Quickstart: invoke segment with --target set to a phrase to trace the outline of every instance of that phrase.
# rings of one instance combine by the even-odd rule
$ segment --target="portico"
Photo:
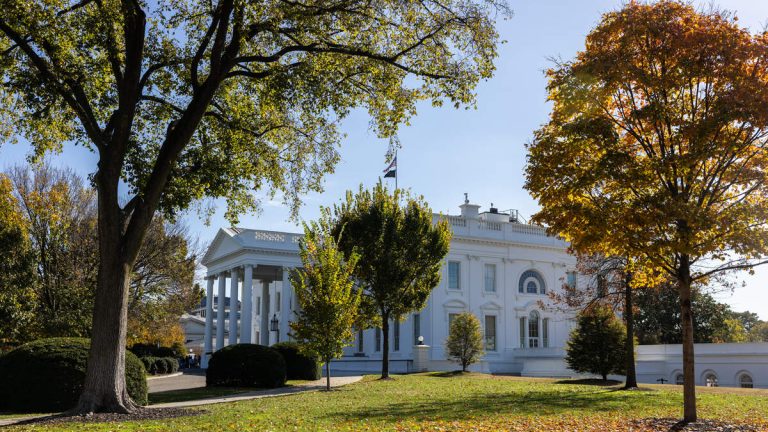
[[[288,339],[290,329],[288,323],[293,319],[294,309],[296,305],[289,277],[291,271],[301,265],[298,253],[298,243],[301,235],[290,233],[233,228],[219,230],[201,263],[207,268],[206,281],[206,299],[204,345],[201,367],[206,368],[211,353],[228,345],[238,343],[254,343],[269,345]],[[225,339],[225,329],[229,330]],[[214,312],[214,297],[216,304]]]

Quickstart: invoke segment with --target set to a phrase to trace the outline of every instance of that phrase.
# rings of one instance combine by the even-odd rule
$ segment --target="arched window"
[[[528,330],[529,348],[537,348],[540,346],[539,341],[539,313],[535,310],[530,312],[528,320]]]
[[[678,385],[683,385],[684,381],[684,375],[682,374],[677,374],[675,377],[675,384]]]
[[[717,375],[712,372],[705,374],[705,385],[708,387],[718,387],[718,380]]]
[[[539,272],[534,270],[526,270],[521,276],[519,282],[519,293],[540,294],[546,294],[546,286],[543,278]]]
[[[754,385],[752,377],[748,374],[744,373],[740,375],[739,380],[739,384],[741,388],[753,388]]]

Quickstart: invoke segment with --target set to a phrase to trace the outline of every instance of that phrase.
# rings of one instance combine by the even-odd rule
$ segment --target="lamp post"
[[[279,322],[277,317],[276,314],[273,314],[273,317],[270,322],[270,330],[274,332],[276,332],[276,342],[279,342]]]
[[[424,345],[424,337],[422,336],[418,336],[418,345]]]

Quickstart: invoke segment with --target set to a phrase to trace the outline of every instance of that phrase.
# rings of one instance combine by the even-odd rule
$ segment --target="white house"
[[[567,242],[546,234],[542,227],[521,222],[515,211],[501,212],[492,207],[485,213],[465,199],[459,215],[434,215],[434,219],[444,218],[449,222],[453,235],[440,283],[433,291],[424,309],[390,325],[390,371],[453,370],[458,366],[447,359],[444,344],[452,316],[468,310],[480,319],[485,337],[486,355],[473,369],[478,371],[532,376],[569,377],[575,374],[564,365],[564,348],[574,321],[572,315],[546,307],[549,292],[560,290],[564,283],[581,283],[575,271],[575,258],[567,252]],[[249,342],[269,345],[289,338],[289,324],[297,307],[288,276],[292,270],[301,266],[297,246],[302,234],[233,228],[220,230],[202,260],[207,269],[207,298],[215,298],[215,302],[204,302],[197,311],[181,319],[187,330],[188,347],[208,354],[230,343]],[[768,343],[758,344],[696,344],[697,385],[715,385],[768,387]],[[680,345],[664,346],[639,346],[637,352],[637,369],[639,382],[679,382],[681,363]],[[333,369],[359,372],[380,370],[382,335],[378,328],[357,332],[353,346],[346,348],[344,357],[332,363]],[[208,356],[204,354],[202,366],[206,368]]]
[[[519,373],[528,375],[569,376],[563,362],[563,348],[572,324],[570,317],[543,309],[540,302],[547,302],[547,292],[559,289],[568,278],[573,279],[575,259],[567,253],[565,241],[547,235],[544,228],[519,222],[516,212],[500,212],[494,208],[480,214],[479,207],[465,200],[460,215],[434,215],[435,219],[446,218],[454,232],[440,284],[434,290],[424,310],[391,324],[391,371],[407,372],[418,368],[441,369],[455,368],[447,359],[443,347],[451,318],[462,311],[472,311],[481,321],[485,335],[487,354],[476,369],[493,372]],[[288,338],[288,323],[296,306],[288,277],[290,270],[301,265],[298,255],[299,234],[238,229],[220,229],[202,262],[207,268],[207,296],[241,304],[240,319],[231,317],[238,311],[209,304],[201,314],[206,320],[203,352],[208,353],[234,341],[270,344]],[[361,371],[380,368],[382,340],[379,329],[358,332],[354,345],[346,349],[344,358],[334,364],[334,368]],[[423,341],[427,364],[414,364],[419,335]]]

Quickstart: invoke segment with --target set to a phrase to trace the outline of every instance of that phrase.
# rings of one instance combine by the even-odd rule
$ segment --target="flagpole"
[[[399,168],[397,165],[395,171],[395,175],[396,191],[398,188],[398,172]],[[395,155],[395,159],[397,162],[397,150],[396,148]]]

